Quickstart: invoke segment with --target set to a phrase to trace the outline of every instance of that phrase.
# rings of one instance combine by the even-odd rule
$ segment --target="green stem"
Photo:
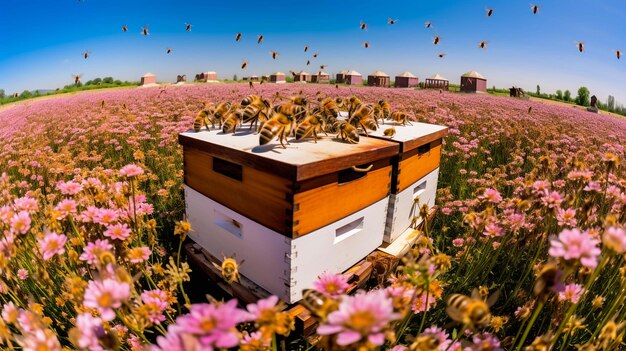
[[[518,343],[516,339],[517,346],[514,351],[520,351],[523,346],[525,341],[537,318],[544,306],[547,300],[543,299],[539,304],[533,313],[530,320],[525,329],[521,339],[520,339]]]

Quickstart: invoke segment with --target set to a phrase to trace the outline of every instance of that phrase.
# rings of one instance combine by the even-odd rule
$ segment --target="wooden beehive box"
[[[444,126],[414,122],[410,125],[403,126],[393,121],[386,121],[377,131],[368,131],[368,136],[396,142],[399,146],[400,152],[394,163],[394,173],[392,181],[391,192],[384,238],[385,242],[390,243],[403,233],[410,225],[415,217],[419,215],[420,206],[427,203],[430,208],[434,207],[435,202],[442,144],[442,138],[448,133],[448,128]],[[392,127],[397,131],[392,138],[384,136],[384,130]],[[416,224],[422,220],[418,218]]]
[[[264,146],[259,146],[259,135],[250,132],[246,126],[234,135],[215,131],[187,132],[179,135],[179,143],[183,145],[187,215],[193,229],[189,236],[216,257],[235,256],[238,261],[245,261],[239,269],[243,275],[289,303],[297,301],[301,298],[301,289],[310,287],[313,280],[324,271],[340,273],[378,247],[382,242],[387,210],[392,183],[392,159],[398,155],[399,144],[375,138],[363,138],[359,144],[347,144],[325,136],[315,144],[311,140],[292,142],[284,150],[276,141]]]

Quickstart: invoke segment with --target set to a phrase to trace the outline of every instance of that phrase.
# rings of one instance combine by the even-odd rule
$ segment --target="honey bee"
[[[263,42],[264,38],[264,36],[262,35],[258,35],[257,43],[260,44]]]
[[[585,49],[584,42],[576,42],[577,47],[578,51],[582,53],[583,51],[584,53]]]
[[[479,41],[478,47],[482,49],[486,48],[489,42],[487,41],[481,41],[480,43]]]
[[[531,10],[533,14],[538,14],[540,6],[538,5],[531,4],[530,7],[531,5]]]
[[[86,59],[90,56],[92,52],[90,51],[85,51],[83,54],[84,59]]]
[[[317,58],[318,57],[318,53],[314,53],[313,56],[313,58]]]
[[[243,61],[242,59],[241,68],[241,69],[245,69],[247,67],[248,63],[248,61],[244,59]]]
[[[148,32],[149,26],[148,24],[144,27],[142,27],[142,29],[141,34],[145,36],[149,35],[149,30]]]
[[[223,102],[219,104],[218,104],[215,109],[213,115],[214,118],[221,123],[221,121],[225,119],[225,116],[229,113],[233,106],[232,106],[231,102]]]
[[[446,55],[446,53],[438,53],[437,56],[439,58],[444,58]]]
[[[440,342],[438,338],[433,335],[423,335],[417,337],[410,347],[410,350],[421,351],[435,351],[439,350]]]
[[[307,52],[309,48],[308,44],[307,46],[306,44],[304,47],[304,52]]]
[[[307,106],[308,102],[307,98],[301,95],[296,96],[290,97],[290,101],[294,104],[302,106]]]
[[[389,119],[391,115],[391,111],[389,103],[385,100],[379,100],[377,105],[381,107],[384,119]]]
[[[82,74],[78,74],[76,75],[72,75],[73,81],[74,79],[74,84],[77,85],[80,83],[80,79],[82,76]]]
[[[370,46],[369,42],[363,42],[362,45],[364,48],[369,48]]]
[[[347,102],[344,102],[344,107],[348,108],[349,115],[351,116],[352,114],[355,110],[357,106],[361,104],[361,101],[354,95],[350,97]]]
[[[242,37],[242,33],[240,32],[238,33],[237,33],[235,38],[236,42],[239,42],[240,41]]]
[[[391,25],[395,24],[398,20],[399,19],[395,19],[395,20],[390,17],[389,17],[387,21],[387,23]]]
[[[274,60],[278,58],[279,54],[278,52],[274,51],[270,51],[270,54]]]
[[[433,43],[434,45],[438,45],[440,42],[440,38],[437,34],[434,38],[433,36]]]
[[[360,29],[363,30],[367,30],[367,24],[365,22],[361,21],[360,24]]]
[[[354,111],[354,114],[350,117],[349,122],[355,126],[359,126],[359,124],[367,136],[368,135],[367,131],[368,129],[376,131],[378,125],[374,122],[373,113],[373,108],[369,105],[365,105],[361,104],[356,107]]]
[[[240,277],[239,274],[239,266],[234,258],[224,257],[221,266],[222,276],[225,281],[230,284],[234,282],[239,282]]]
[[[397,111],[392,113],[390,118],[395,121],[401,124],[402,125],[411,124],[410,121],[410,116],[405,112]]]
[[[432,23],[430,21],[426,21],[428,22],[425,22],[425,26],[426,28],[430,28],[432,27]]]
[[[167,48],[166,51],[167,54],[169,54],[173,51],[172,50],[171,48]]]
[[[617,59],[620,59],[621,57],[621,51],[619,50],[615,50],[615,52]]]
[[[202,126],[206,126],[207,130],[209,130],[208,124],[210,120],[213,127],[214,127],[215,119],[209,119],[209,116],[212,116],[214,113],[214,108],[213,104],[206,104],[203,108],[197,115],[194,122],[194,131],[199,132]]]
[[[238,125],[242,124],[243,116],[242,111],[234,111],[227,114],[222,127],[222,131],[224,134],[233,132],[232,133],[234,134]]]
[[[474,330],[478,327],[485,327],[489,325],[491,314],[489,308],[494,304],[500,294],[497,292],[492,295],[485,302],[481,297],[477,289],[473,289],[471,297],[460,294],[453,294],[448,298],[446,312],[453,320],[462,324],[472,330]]]
[[[558,268],[558,266],[554,263],[550,262],[546,263],[538,274],[533,287],[533,294],[538,297],[544,299],[547,297],[550,292],[552,292],[555,286],[560,283],[562,272]]]
[[[192,27],[192,24],[189,24],[185,23],[186,32],[187,31],[191,31]]]
[[[336,124],[336,128],[340,133],[336,136],[341,138],[342,140],[352,144],[355,144],[359,142],[359,134],[356,128],[352,125],[345,121],[337,121]]]
[[[384,132],[384,136],[391,138],[393,138],[395,136],[396,132],[395,128],[391,127],[392,128],[385,129]]]
[[[260,140],[259,138],[260,145],[264,145],[269,143],[271,141],[276,137],[278,137],[280,143],[283,148],[287,148],[283,143],[283,138],[287,143],[287,136],[290,132],[293,124],[293,116],[277,112],[263,125],[260,131]]]
[[[127,25],[126,25],[122,26],[122,28],[123,32],[127,32],[128,30],[128,29]]]
[[[335,118],[338,116],[339,112],[338,107],[336,103],[336,101],[331,98],[326,98],[320,101],[320,110],[323,115],[327,118],[331,117]]]
[[[265,99],[258,97],[255,99],[246,106],[243,112],[243,123],[251,123],[250,128],[252,128],[252,124],[257,125],[259,120],[263,123],[268,120],[268,115],[270,108],[270,102]]]
[[[256,101],[261,99],[261,97],[257,95],[249,95],[242,100],[240,104],[243,106],[246,106]]]
[[[486,7],[485,9],[487,17],[491,17],[494,11],[494,9],[492,8],[488,8]]]
[[[310,60],[307,60],[306,65],[310,65]]]
[[[289,102],[284,104],[275,106],[274,109],[275,112],[283,114],[290,117],[294,119],[298,122],[302,119],[306,111],[303,105],[297,104],[293,102]]]
[[[303,290],[303,296],[300,303],[316,317],[322,321],[326,320],[327,316],[331,313],[338,309],[339,305],[337,301],[332,299],[325,296],[317,290],[310,289]]]
[[[317,133],[323,131],[325,127],[325,122],[318,110],[312,114],[305,117],[302,123],[297,127],[296,132],[296,140],[300,140],[309,136],[313,134],[315,144],[317,141]]]

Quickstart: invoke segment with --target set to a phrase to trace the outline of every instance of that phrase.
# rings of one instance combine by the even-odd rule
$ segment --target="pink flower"
[[[144,172],[142,168],[134,164],[130,164],[123,167],[119,170],[120,175],[128,177],[134,177],[143,174]]]
[[[497,190],[491,188],[487,188],[484,193],[482,197],[489,201],[496,204],[502,201],[502,198],[500,194]]]
[[[268,338],[264,338],[262,333],[258,331],[248,334],[247,332],[243,337],[243,338],[241,342],[241,345],[250,345],[248,344],[257,345],[261,345],[265,347],[269,350],[270,348],[270,342]]]
[[[564,226],[575,227],[577,224],[576,217],[575,219],[576,214],[576,210],[574,209],[568,209],[566,210],[559,208],[557,210],[557,219],[559,226]]]
[[[384,342],[384,332],[386,327],[390,322],[400,318],[400,314],[394,313],[391,299],[386,298],[384,290],[376,290],[369,292],[360,291],[355,296],[345,296],[342,300],[338,310],[330,313],[326,321],[318,327],[317,333],[321,335],[326,335],[337,334],[337,344],[341,346],[349,345],[357,342],[364,338],[372,344],[376,346],[381,346]]]
[[[156,290],[144,291],[141,295],[141,299],[145,306],[147,306],[149,313],[148,318],[152,323],[159,324],[165,320],[164,312],[170,307],[169,298],[167,293],[158,289],[154,289]]]
[[[90,351],[99,351],[104,350],[99,343],[98,333],[103,335],[104,331],[101,318],[94,317],[89,313],[81,313],[76,318],[76,328],[79,333],[77,344],[81,349],[86,349]]]
[[[74,195],[78,193],[83,189],[82,185],[76,182],[71,181],[67,182],[59,181],[56,186],[62,194],[67,195]]]
[[[413,301],[413,303],[411,307],[412,311],[416,314],[428,311],[435,306],[437,301],[435,296],[432,294],[428,294],[428,295],[424,292],[416,297]]]
[[[29,213],[26,211],[20,211],[14,215],[10,220],[11,229],[14,233],[25,234],[27,233],[31,226],[31,219]]]
[[[613,226],[606,229],[603,235],[602,240],[604,246],[610,249],[618,254],[622,254],[626,252],[626,230],[621,227],[617,227]]]
[[[18,278],[22,280],[26,280],[28,278],[29,274],[29,273],[26,269],[22,268],[19,268],[17,272]]]
[[[19,198],[18,198],[14,200],[14,205],[17,211],[26,211],[32,213],[37,212],[39,208],[37,200],[27,196]]]
[[[333,274],[326,272],[318,277],[313,283],[313,289],[314,289],[320,292],[324,295],[331,298],[337,297],[345,293],[350,286],[347,282],[348,277],[342,274]]]
[[[18,339],[18,343],[22,346],[22,351],[38,351],[42,350],[51,351],[61,351],[61,346],[57,338],[54,333],[50,330],[46,329],[38,329],[31,333],[24,334],[24,337]]]
[[[117,281],[113,279],[105,279],[102,281],[89,281],[84,297],[84,302],[85,307],[93,308],[99,311],[101,316],[104,321],[110,321],[115,319],[115,314],[114,309],[121,307],[122,303],[126,301],[130,296],[130,288],[129,284]]]
[[[118,212],[116,210],[110,209],[98,209],[96,213],[93,218],[93,222],[104,225],[109,225],[113,223],[118,220],[119,216]]]
[[[19,311],[15,305],[12,301],[10,301],[3,306],[2,311],[2,318],[6,323],[11,324],[15,323],[16,322],[18,317],[19,317]]]
[[[406,351],[409,349],[406,346],[402,345],[398,345],[394,346],[394,347],[389,350],[391,351]]]
[[[565,289],[558,294],[558,299],[561,301],[565,301],[574,303],[578,302],[584,291],[582,285],[572,283],[565,286]]]
[[[53,232],[46,231],[44,238],[38,240],[41,254],[42,253],[44,261],[47,261],[55,255],[62,255],[65,251],[65,245],[67,238],[66,236],[61,234],[57,234]]]
[[[83,252],[79,258],[80,260],[85,261],[89,264],[94,265],[99,264],[99,257],[102,253],[106,251],[110,251],[113,249],[113,245],[111,245],[107,239],[102,240],[98,239],[94,242],[88,242],[87,246],[83,248]]]
[[[483,234],[490,237],[498,237],[502,236],[502,230],[499,226],[494,223],[490,223],[485,226],[483,233]]]
[[[453,246],[458,247],[462,247],[464,245],[465,241],[463,238],[457,238],[452,241]]]
[[[566,260],[579,260],[582,265],[589,268],[595,268],[597,265],[597,259],[601,252],[601,250],[596,246],[599,244],[599,240],[595,239],[587,232],[581,232],[577,229],[573,229],[569,230],[565,229],[559,234],[558,238],[550,240],[551,244],[549,251],[550,256],[557,258],[561,257]]]
[[[485,350],[496,351],[502,351],[505,349],[501,348],[501,342],[494,336],[489,333],[484,333],[482,334],[474,335],[472,339],[474,345],[471,346],[464,349],[466,351],[481,351]]]
[[[277,296],[273,295],[265,299],[261,299],[254,304],[248,304],[246,308],[250,314],[250,318],[255,320],[262,318],[264,314],[265,314],[269,311],[275,311],[278,300]]]
[[[76,214],[77,208],[76,202],[74,200],[70,199],[65,199],[61,201],[60,201],[54,209],[60,213],[60,216],[56,219],[62,219],[68,216],[68,215],[72,215]]]
[[[117,224],[109,226],[104,232],[103,235],[107,237],[109,237],[113,239],[124,240],[128,238],[130,236],[131,232],[130,228],[125,224]]]
[[[429,336],[434,338],[437,342],[437,350],[440,351],[448,350],[448,348],[452,342],[449,337],[449,334],[443,329],[436,326],[432,326],[424,330],[419,336]]]
[[[557,191],[553,191],[551,192],[547,192],[541,199],[544,204],[549,208],[554,208],[559,206],[562,201],[562,199],[560,195]]]
[[[228,348],[237,346],[239,342],[239,334],[235,327],[240,323],[249,320],[248,314],[244,311],[237,309],[237,300],[233,299],[225,303],[209,304],[196,304],[192,305],[188,314],[178,317],[175,324],[183,331],[198,337],[199,345],[208,349],[212,347],[221,348]]]
[[[130,249],[127,253],[127,257],[131,263],[141,263],[149,259],[150,256],[152,252],[151,251],[148,247],[137,247]]]

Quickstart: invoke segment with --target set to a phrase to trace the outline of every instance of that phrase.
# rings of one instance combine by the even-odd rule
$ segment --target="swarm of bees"
[[[408,113],[401,111],[392,111],[389,104],[385,99],[372,104],[364,103],[357,97],[341,98],[322,97],[319,91],[312,100],[301,92],[297,95],[289,97],[283,97],[278,93],[270,100],[254,94],[248,96],[238,103],[224,102],[217,105],[210,103],[205,104],[198,113],[194,122],[194,132],[200,132],[204,126],[207,130],[218,127],[225,134],[234,133],[245,124],[249,124],[248,130],[254,130],[259,136],[259,145],[265,145],[276,139],[284,149],[289,144],[288,137],[293,136],[297,140],[312,138],[316,144],[321,132],[328,136],[330,132],[344,142],[354,144],[358,143],[360,133],[368,135],[368,131],[375,131],[387,120],[391,120],[401,125],[410,124],[411,117]],[[395,135],[395,128],[390,128],[385,131],[384,135],[391,138]],[[341,116],[340,110],[347,112],[347,116]]]

